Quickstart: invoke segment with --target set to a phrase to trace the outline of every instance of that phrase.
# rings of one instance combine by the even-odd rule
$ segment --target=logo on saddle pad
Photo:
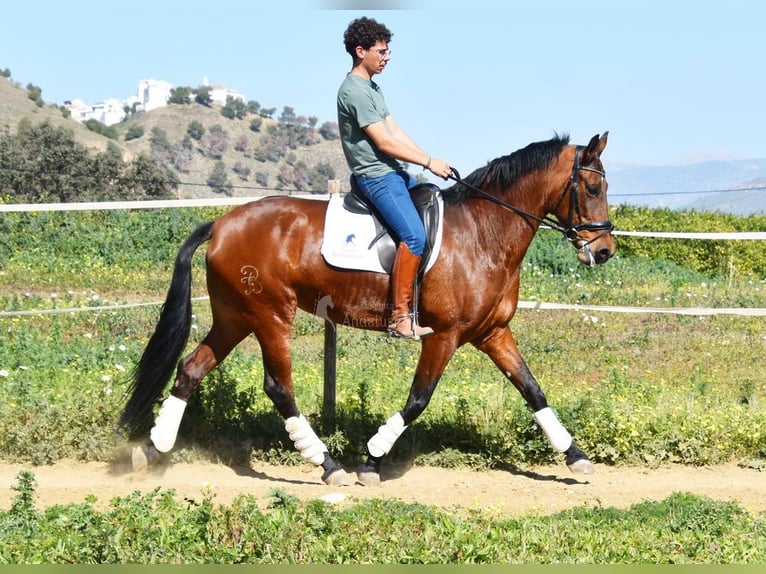
[[[324,234],[321,252],[328,264],[338,268],[368,271],[390,274],[397,246],[389,231],[363,197],[353,191],[342,197],[334,194],[329,200],[325,219]],[[426,230],[426,245],[421,262],[420,272],[426,272],[437,259],[441,244],[443,215],[443,201],[439,188],[432,184],[421,184],[411,189],[411,195]]]

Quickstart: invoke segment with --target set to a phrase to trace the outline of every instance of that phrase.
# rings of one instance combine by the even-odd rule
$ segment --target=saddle
[[[362,215],[371,215],[375,223],[376,233],[375,237],[369,245],[368,249],[376,248],[378,257],[382,267],[390,272],[394,262],[398,241],[392,236],[392,231],[384,221],[377,210],[360,191],[353,175],[350,178],[350,192],[345,195],[343,201],[343,208],[351,213]],[[425,248],[419,266],[418,274],[422,275],[428,265],[431,253],[438,240],[442,214],[437,203],[437,198],[440,191],[438,186],[428,183],[423,183],[415,186],[409,191],[414,205],[424,226],[426,235]]]

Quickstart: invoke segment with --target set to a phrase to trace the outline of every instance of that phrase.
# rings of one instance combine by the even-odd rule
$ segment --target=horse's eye
[[[587,185],[586,187],[587,193],[591,196],[596,197],[600,194],[601,190],[601,186],[597,184],[595,185]]]

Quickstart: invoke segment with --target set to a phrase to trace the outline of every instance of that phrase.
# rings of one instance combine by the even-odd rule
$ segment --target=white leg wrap
[[[163,402],[155,421],[154,427],[150,430],[150,438],[156,449],[160,452],[164,453],[170,451],[174,445],[176,440],[178,431],[183,414],[187,404],[186,402],[170,394]]]
[[[553,449],[559,452],[565,452],[572,444],[572,436],[560,422],[555,414],[549,406],[534,413],[534,418],[537,423],[542,429],[547,437]]]
[[[302,458],[316,465],[321,465],[324,461],[324,454],[328,449],[315,433],[308,422],[303,415],[286,419],[285,424],[285,428],[295,445],[296,449],[300,451]]]
[[[381,457],[389,453],[395,442],[407,427],[400,413],[397,413],[390,417],[384,425],[379,427],[378,432],[368,441],[367,446],[369,454],[376,457]]]

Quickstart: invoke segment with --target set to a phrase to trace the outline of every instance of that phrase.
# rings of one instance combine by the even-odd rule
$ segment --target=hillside
[[[332,168],[334,179],[340,179],[344,185],[348,178],[346,163],[338,140],[327,141],[315,133],[313,138],[317,143],[290,147],[283,137],[270,135],[269,128],[276,130],[280,123],[265,117],[258,132],[250,130],[250,121],[256,116],[250,115],[243,119],[228,119],[222,115],[220,106],[210,108],[197,104],[185,105],[172,105],[132,117],[118,126],[121,141],[132,126],[141,126],[144,130],[144,136],[124,143],[126,150],[132,155],[142,152],[150,154],[152,129],[158,128],[164,131],[170,144],[180,146],[187,135],[187,127],[195,120],[205,127],[205,135],[198,141],[189,138],[185,141],[193,145],[187,167],[177,173],[181,183],[179,187],[179,198],[220,196],[205,183],[218,162],[224,163],[231,188],[230,195],[243,196],[282,192],[295,189],[295,185],[288,183],[280,184],[279,177],[280,171],[289,174],[301,161],[310,170],[319,164],[326,163]],[[203,150],[206,137],[210,137],[214,128],[219,125],[226,139],[225,150],[220,151],[220,159]],[[270,155],[282,155],[277,159],[257,159],[258,151],[267,147]],[[314,192],[326,192],[326,179],[318,186],[312,185],[308,188]]]
[[[28,118],[34,125],[47,121],[58,127],[65,127],[72,130],[78,142],[89,148],[101,151],[105,150],[107,145],[107,139],[90,131],[84,126],[63,116],[61,111],[56,106],[46,105],[41,108],[28,98],[26,89],[15,82],[0,76],[0,129],[7,127],[14,131],[22,118]]]
[[[71,130],[76,140],[90,149],[104,151],[111,140],[123,153],[124,159],[130,160],[142,152],[171,167],[179,182],[177,193],[178,198],[218,197],[224,194],[214,190],[207,183],[217,164],[223,162],[228,196],[243,196],[293,192],[296,188],[313,192],[326,192],[328,177],[317,176],[317,166],[322,166],[319,171],[323,174],[329,170],[333,179],[341,179],[341,189],[347,189],[348,169],[338,140],[324,140],[316,130],[303,139],[311,141],[310,145],[299,143],[285,135],[286,129],[276,120],[264,118],[258,132],[251,130],[250,121],[258,116],[250,114],[243,119],[229,119],[223,116],[219,106],[207,107],[197,104],[169,106],[133,116],[115,127],[119,138],[112,140],[88,130],[84,125],[65,117],[57,107],[49,105],[39,107],[27,97],[26,88],[0,76],[0,128],[7,125],[13,132],[21,118],[27,118],[35,124],[47,121],[56,126]],[[164,154],[152,148],[152,133],[156,127],[166,134],[167,148]],[[195,121],[203,125],[204,134],[198,141],[187,136],[188,125]],[[142,136],[125,142],[125,135],[138,126],[144,131]],[[292,178],[314,171],[311,182],[291,183]],[[216,144],[211,143],[211,134],[217,130]]]
[[[198,104],[169,106],[134,116],[117,126],[118,140],[112,140],[90,131],[78,122],[65,118],[57,107],[49,105],[39,108],[27,95],[26,88],[0,76],[0,128],[7,126],[13,131],[22,117],[36,124],[46,121],[71,130],[78,142],[91,149],[104,151],[111,140],[122,151],[125,159],[132,159],[139,151],[152,156],[151,131],[157,127],[165,133],[169,150],[164,155],[164,163],[170,166],[180,184],[177,191],[178,198],[217,197],[223,194],[212,189],[207,183],[218,161],[223,162],[228,194],[242,196],[282,193],[299,188],[305,191],[325,192],[327,177],[321,177],[315,172],[318,165],[330,166],[334,179],[341,180],[341,190],[347,190],[349,174],[338,140],[325,140],[313,129],[312,145],[302,145],[287,141],[279,121],[264,118],[258,132],[250,130],[250,121],[258,116],[250,114],[243,119],[228,119],[222,115],[220,107],[209,108]],[[712,161],[680,166],[607,166],[610,184],[611,203],[667,208],[678,210],[715,211],[740,215],[766,213],[766,159]],[[218,126],[226,142],[225,149],[217,148],[220,158],[215,158],[206,150],[203,141],[187,138],[189,123],[199,121],[208,135]],[[309,183],[304,179],[301,185],[291,184],[291,177],[315,171]],[[126,142],[125,136],[138,126],[143,129],[143,136]],[[725,190],[710,194],[709,190]],[[154,157],[162,157],[155,150]]]

